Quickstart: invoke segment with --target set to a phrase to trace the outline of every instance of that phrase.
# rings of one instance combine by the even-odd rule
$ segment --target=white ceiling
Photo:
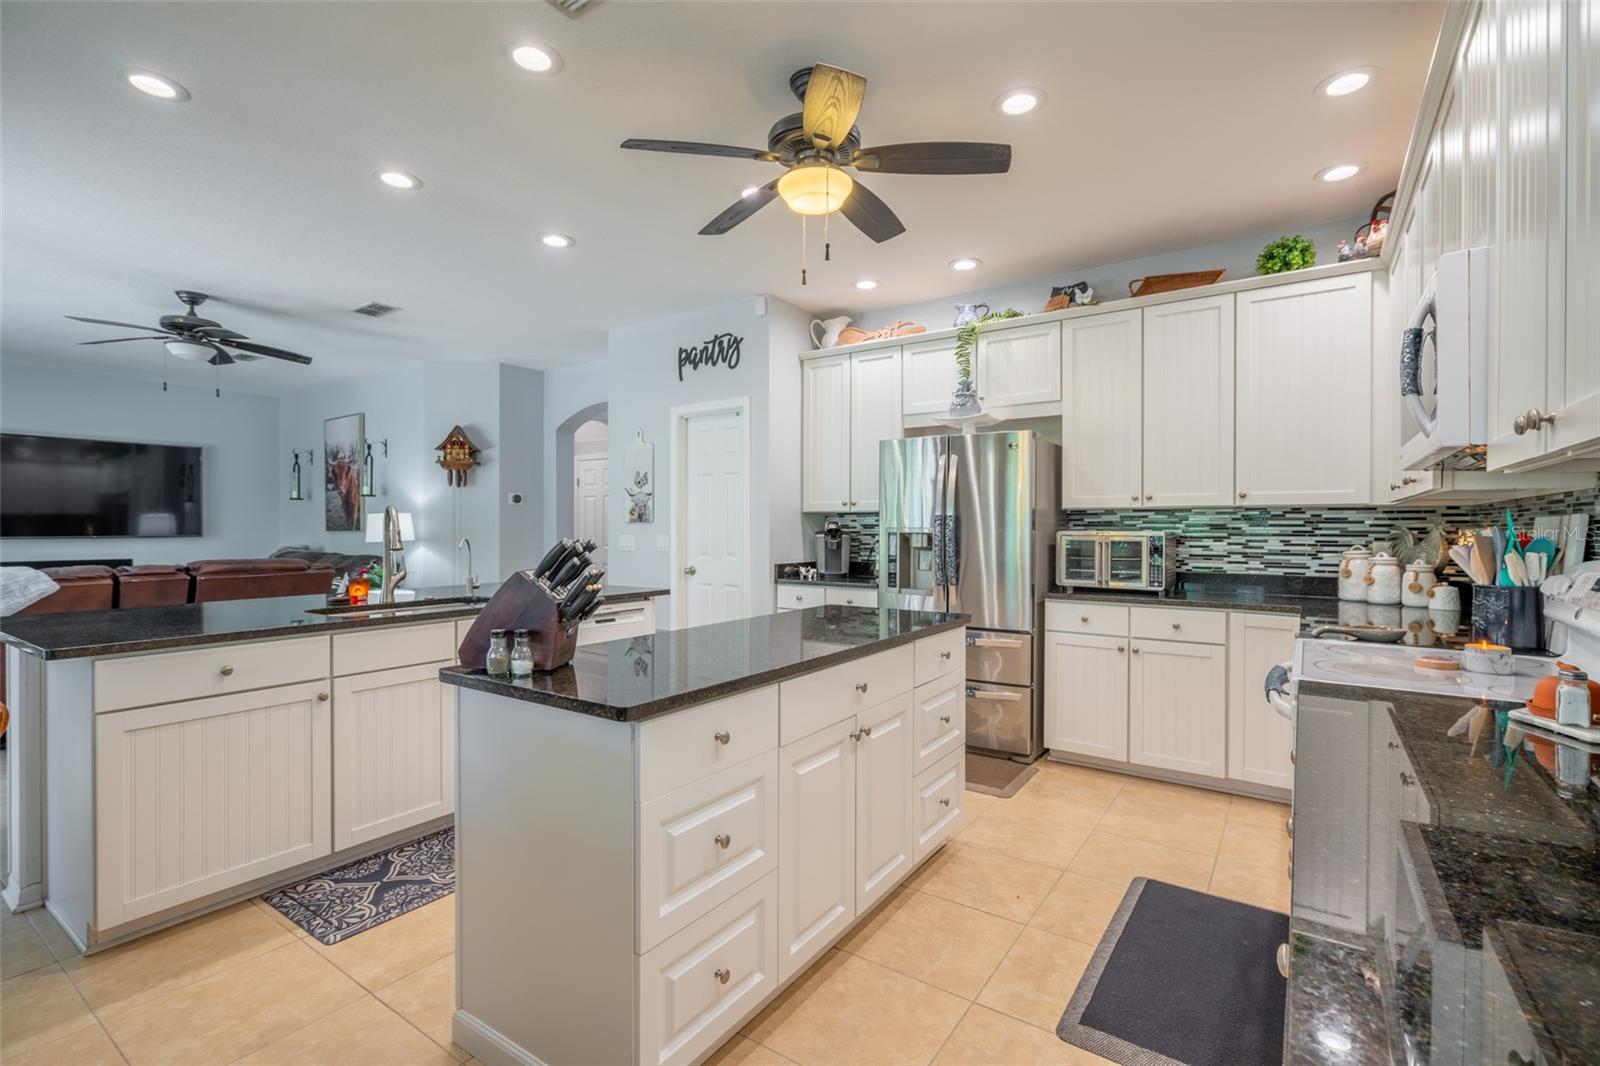
[[[0,8],[1,350],[7,360],[161,373],[157,342],[78,347],[117,331],[65,321],[63,313],[139,322],[180,310],[170,290],[193,287],[216,296],[203,312],[259,341],[313,355],[312,369],[264,361],[226,372],[233,388],[272,392],[421,359],[562,364],[603,357],[605,330],[746,293],[769,291],[809,309],[879,307],[1277,228],[1359,215],[1396,182],[1442,11],[1442,3],[650,3],[603,0],[573,21],[543,3],[5,3]],[[820,262],[820,230],[813,222],[809,287],[799,286],[800,222],[777,202],[722,238],[695,234],[745,186],[777,175],[771,164],[619,151],[627,136],[691,139],[763,147],[769,125],[799,107],[785,84],[792,69],[820,60],[860,71],[870,80],[860,124],[866,144],[932,139],[1008,140],[1015,148],[1008,176],[877,176],[864,179],[900,214],[908,232],[876,247],[843,222],[833,228],[833,263]],[[130,91],[115,75],[125,66],[158,70],[188,87],[190,102],[166,105]],[[532,38],[553,45],[566,64],[556,76],[531,76],[508,63],[506,46]],[[1369,89],[1336,102],[1312,96],[1326,74],[1359,64],[1383,68]],[[1019,84],[1043,87],[1048,105],[1018,120],[994,112],[995,95]],[[416,193],[391,192],[371,177],[378,167],[404,167],[425,181]],[[1368,172],[1339,186],[1311,180],[1326,164],[1362,160]],[[370,299],[405,308],[378,322],[348,313]],[[551,252],[535,240],[546,229],[575,235],[576,248]],[[957,254],[981,257],[980,273],[953,275],[945,264]],[[210,382],[211,368],[174,362],[174,378]],[[874,293],[851,287],[863,275],[880,280]]]

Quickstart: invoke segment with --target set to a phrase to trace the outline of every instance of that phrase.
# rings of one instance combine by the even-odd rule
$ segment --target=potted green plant
[[[1259,255],[1256,263],[1258,274],[1266,275],[1312,267],[1316,261],[1315,245],[1313,241],[1301,235],[1285,235],[1265,246]]]

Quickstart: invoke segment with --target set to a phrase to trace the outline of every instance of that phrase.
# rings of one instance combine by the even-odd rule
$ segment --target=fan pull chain
[[[168,392],[169,361],[171,355],[163,348],[163,380],[162,387],[164,392]]]
[[[830,225],[831,212],[823,215],[824,221],[824,262],[831,261]],[[824,171],[825,183],[825,199],[830,198],[831,168]]]
[[[216,382],[215,387],[215,394],[216,398],[220,398],[220,363],[214,364]]]
[[[802,222],[802,286],[807,286],[807,220],[805,216],[801,216]]]

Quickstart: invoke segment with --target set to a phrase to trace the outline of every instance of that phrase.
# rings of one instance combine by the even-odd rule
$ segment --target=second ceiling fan
[[[785,173],[741,198],[698,231],[704,235],[724,234],[778,197],[801,215],[825,215],[836,210],[874,241],[882,243],[906,230],[892,210],[849,172],[945,175],[1006,173],[1009,169],[1012,151],[1008,144],[948,141],[899,144],[863,148],[855,123],[864,99],[866,79],[857,74],[821,63],[795,72],[789,79],[791,89],[803,104],[802,112],[781,118],[770,130],[766,150],[674,140],[625,139],[621,148],[748,159],[782,164]]]

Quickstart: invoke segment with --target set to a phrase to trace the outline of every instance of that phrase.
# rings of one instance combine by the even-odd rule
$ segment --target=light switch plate
[[[664,553],[670,551],[669,537],[665,534],[658,534],[656,538],[656,551]]]
[[[618,540],[619,550],[626,551],[635,551],[635,539],[633,534],[620,534]]]

